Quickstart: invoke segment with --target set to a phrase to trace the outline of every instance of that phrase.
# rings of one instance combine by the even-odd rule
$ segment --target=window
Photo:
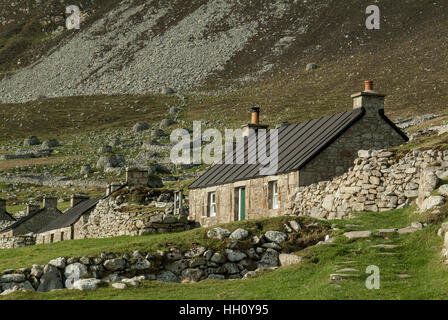
[[[60,240],[63,241],[64,241],[64,232],[61,232]]]
[[[216,193],[214,192],[210,192],[208,195],[208,216],[211,217],[215,217],[217,212],[216,203]]]
[[[269,183],[268,189],[269,195],[268,193],[269,201],[269,208],[272,209],[277,209],[279,208],[278,191],[278,185],[277,181],[272,181],[270,182]]]
[[[54,241],[54,234],[51,234],[50,237],[50,243],[53,243]]]

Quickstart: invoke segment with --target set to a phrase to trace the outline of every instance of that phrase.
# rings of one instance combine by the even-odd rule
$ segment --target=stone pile
[[[219,249],[201,246],[195,246],[183,251],[175,246],[166,251],[159,250],[155,253],[147,253],[136,251],[129,254],[117,254],[105,252],[98,257],[74,257],[68,258],[62,257],[51,260],[47,265],[34,265],[30,268],[25,268],[17,270],[5,270],[0,277],[0,293],[7,294],[20,290],[26,290],[46,292],[58,289],[71,288],[81,290],[91,290],[110,283],[114,288],[122,289],[128,286],[138,286],[142,280],[156,280],[164,282],[194,282],[209,279],[235,279],[248,278],[263,270],[276,268],[282,265],[289,265],[301,263],[302,258],[289,252],[281,246],[284,242],[294,239],[295,234],[303,228],[296,221],[292,221],[284,225],[287,233],[280,231],[268,231],[259,237],[251,234],[246,230],[238,229],[230,233],[227,229],[217,228],[209,230],[207,234],[207,238],[225,241],[225,248]]]
[[[369,150],[361,150],[354,162],[354,166],[346,173],[330,181],[322,182],[305,187],[299,187],[289,200],[286,214],[305,215],[326,219],[344,218],[352,212],[377,212],[406,207],[415,199],[423,211],[443,204],[445,200],[438,196],[431,196],[430,193],[436,189],[440,179],[448,177],[448,151],[429,150],[423,151],[415,150],[398,159],[393,152],[381,150],[377,151]]]

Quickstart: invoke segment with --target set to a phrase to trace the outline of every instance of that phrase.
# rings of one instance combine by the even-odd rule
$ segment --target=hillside
[[[93,11],[79,31],[63,31],[59,36],[47,36],[23,23],[7,28],[0,35],[4,42],[0,50],[5,58],[0,60],[3,71],[8,73],[0,84],[0,99],[3,103],[20,102],[46,97],[122,94],[140,95],[158,93],[167,86],[192,95],[189,118],[209,119],[218,116],[226,123],[244,120],[246,116],[242,111],[257,103],[263,108],[266,117],[261,119],[271,124],[281,120],[296,121],[347,109],[350,104],[349,95],[359,90],[363,79],[374,79],[378,90],[389,94],[386,112],[393,118],[445,110],[447,94],[446,85],[448,12],[445,1],[436,1],[429,4],[411,0],[404,2],[382,1],[378,3],[382,14],[381,30],[370,31],[365,28],[365,9],[370,2],[361,0],[339,1],[250,1],[216,1],[196,0],[186,5],[184,1],[126,1],[96,2],[95,6],[85,5],[86,12]],[[17,39],[33,38],[32,43],[19,50],[11,44]],[[305,72],[305,65],[311,61],[321,66],[315,72]],[[45,51],[38,57],[21,58],[38,47]],[[54,13],[45,8],[36,7],[29,13],[39,12]],[[41,18],[35,13],[32,20],[38,24]],[[19,58],[21,67],[28,66],[17,71]],[[48,6],[55,1],[46,1],[44,5]],[[13,15],[10,9],[1,12]],[[53,27],[61,24],[60,17]],[[235,111],[235,116],[229,114],[228,110]],[[12,105],[5,105],[3,109],[9,109]],[[206,107],[207,113],[199,112]]]

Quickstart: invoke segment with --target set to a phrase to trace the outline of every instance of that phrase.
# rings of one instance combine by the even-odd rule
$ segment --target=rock
[[[103,154],[113,153],[113,151],[112,146],[108,145],[104,145],[100,147],[97,152],[100,155],[105,155]]]
[[[293,220],[289,221],[289,224],[292,229],[296,232],[300,231],[302,229],[300,225],[297,221]]]
[[[239,228],[232,232],[231,236],[230,234],[230,239],[237,240],[244,240],[248,238],[249,234],[249,232],[248,231],[241,228]]]
[[[423,224],[419,222],[413,222],[412,224],[411,222],[411,227],[416,229],[418,230],[422,230],[423,228]]]
[[[225,258],[227,257],[219,253],[214,253],[211,259],[212,262],[216,263],[221,264],[225,263],[227,259]]]
[[[251,278],[257,275],[258,274],[254,271],[248,271],[248,272],[244,274],[243,279],[246,279]]]
[[[112,283],[112,285],[111,286],[116,289],[126,289],[127,287],[128,286],[124,283]]]
[[[179,278],[173,273],[170,271],[161,271],[157,276],[157,280],[163,282],[180,282]]]
[[[140,285],[140,281],[135,278],[131,278],[133,279],[123,279],[122,282],[128,285],[136,287]]]
[[[262,248],[267,248],[265,249],[270,248],[276,250],[281,250],[281,246],[278,244],[274,242],[267,242],[262,245]]]
[[[228,262],[230,263],[225,263],[223,266],[227,273],[230,274],[234,274],[239,273],[240,270],[239,269],[237,264]]]
[[[122,167],[124,166],[126,162],[124,157],[120,155],[104,155],[99,158],[99,159],[96,164],[96,167],[105,169],[109,168],[113,168]]]
[[[261,260],[257,263],[258,268],[264,268],[275,267],[279,266],[279,253],[276,251],[272,249],[267,249],[265,253],[262,255]]]
[[[46,265],[43,270],[43,274],[40,279],[40,283],[37,290],[39,292],[48,292],[53,290],[65,288],[62,281],[62,277],[61,273],[58,268],[52,265]]]
[[[438,194],[445,197],[448,197],[448,184],[447,184],[440,186],[440,188],[438,190]]]
[[[276,242],[276,243],[280,244],[286,240],[287,239],[287,235],[285,233],[277,231],[267,231],[265,234],[266,239],[267,239],[272,242]]]
[[[404,228],[398,229],[397,233],[401,235],[411,233],[418,231],[418,229],[411,227],[408,227]]]
[[[175,122],[175,121],[171,119],[167,118],[168,119],[163,119],[160,124],[160,128],[162,129],[170,126],[176,123]]]
[[[211,229],[207,232],[207,236],[208,238],[222,240],[229,237],[230,236],[230,232],[226,229],[224,229],[220,227],[216,227],[216,228]]]
[[[147,123],[143,122],[138,122],[140,123],[136,123],[133,127],[133,131],[135,132],[139,132],[144,131],[149,129],[150,127]]]
[[[332,211],[333,207],[334,199],[335,199],[334,195],[329,195],[325,197],[322,203],[322,207],[326,210],[328,211]]]
[[[38,278],[42,277],[44,266],[36,264],[35,263],[32,267],[30,274],[35,277]]]
[[[191,258],[198,257],[203,255],[207,249],[208,248],[202,247],[204,246],[200,246],[191,249],[186,252],[184,256],[187,258]]]
[[[232,262],[237,262],[242,260],[248,256],[244,253],[237,251],[226,249],[226,252],[228,260]]]
[[[306,71],[311,71],[317,69],[319,66],[315,63],[308,63],[306,67]]]
[[[177,93],[176,92],[173,88],[169,87],[165,87],[161,89],[161,93],[165,95],[169,95]]]
[[[41,143],[39,139],[35,136],[31,136],[30,138],[25,139],[23,145],[26,147],[37,145],[40,145]]]
[[[422,212],[428,210],[430,210],[436,207],[441,206],[445,203],[445,201],[444,197],[440,196],[431,196],[426,199],[423,202],[420,207],[420,211]]]
[[[149,260],[143,258],[139,259],[138,260],[133,266],[132,264],[131,269],[133,270],[145,270],[151,268],[151,262],[147,261]]]
[[[286,266],[299,264],[301,263],[303,258],[300,256],[293,254],[280,254],[279,257],[280,265],[282,266]]]
[[[151,130],[151,137],[154,138],[158,138],[166,136],[166,134],[164,130],[155,128]]]
[[[60,143],[55,139],[51,139],[49,140],[45,140],[42,144],[42,148],[44,149],[48,149],[60,146]]]
[[[91,166],[89,165],[83,165],[82,167],[81,165],[80,173],[84,175],[89,174],[91,174],[93,172]]]
[[[58,268],[59,269],[64,269],[66,266],[66,258],[64,257],[61,257],[54,259],[47,263]]]
[[[352,231],[350,232],[343,233],[345,234],[343,235],[349,239],[367,238],[371,237],[373,235],[371,231]]]
[[[171,115],[175,115],[181,111],[181,109],[177,107],[171,107],[169,111],[169,112]]]
[[[71,279],[75,280],[72,283],[76,280],[80,279],[86,276],[88,273],[87,267],[83,264],[82,264],[78,262],[66,266],[64,273],[65,278],[67,279]]]
[[[115,258],[117,259],[109,259],[104,262],[104,266],[107,270],[111,271],[115,271],[124,270],[126,266],[126,262],[124,259],[120,258]]]
[[[86,290],[96,290],[101,283],[102,282],[101,280],[92,278],[93,279],[82,279],[78,280],[73,283],[73,288],[79,290],[85,291]]]
[[[210,274],[207,278],[207,279],[212,280],[225,280],[225,276],[224,275],[216,274]]]
[[[0,276],[0,283],[16,282],[17,283],[23,282],[27,279],[26,278],[24,274],[5,274],[7,275]]]
[[[165,266],[165,269],[172,272],[176,274],[180,274],[184,269],[188,268],[189,264],[187,260],[177,260],[172,263]]]
[[[370,158],[372,155],[372,151],[370,150],[359,150],[358,153],[358,157],[361,158]]]
[[[2,295],[6,295],[19,291],[35,291],[35,290],[29,281],[24,281],[26,282],[18,283],[11,283],[3,286],[3,290],[5,290],[0,294]]]
[[[183,271],[181,277],[183,281],[185,280],[189,281],[198,282],[204,274],[202,270],[200,269],[191,269],[191,268]]]
[[[419,193],[417,201],[417,206],[422,207],[424,201],[436,188],[440,180],[436,174],[432,170],[427,168],[421,173],[418,192]]]

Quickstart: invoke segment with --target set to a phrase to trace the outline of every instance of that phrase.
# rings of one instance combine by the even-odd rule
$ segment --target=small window
[[[61,232],[60,241],[64,241],[64,232]]]
[[[208,216],[211,217],[215,217],[217,212],[216,203],[216,193],[214,192],[210,192],[208,195]]]
[[[51,234],[50,237],[50,243],[53,243],[54,241],[54,234]]]
[[[277,209],[279,208],[278,191],[278,185],[277,181],[273,181],[269,183],[268,193],[269,191],[269,208],[272,209]]]

